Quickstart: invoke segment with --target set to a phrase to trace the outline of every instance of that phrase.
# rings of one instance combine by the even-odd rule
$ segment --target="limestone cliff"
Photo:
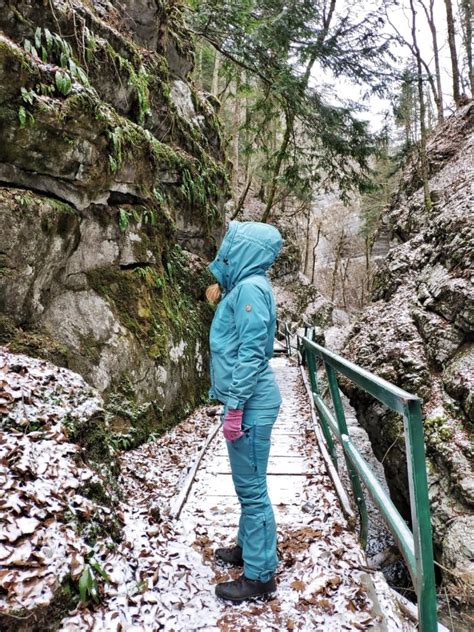
[[[462,601],[471,600],[474,581],[474,489],[472,437],[474,414],[473,383],[474,348],[472,343],[474,314],[472,275],[472,261],[474,238],[474,102],[457,112],[433,133],[428,145],[429,183],[433,205],[429,210],[424,206],[422,187],[417,170],[412,162],[406,165],[399,190],[387,210],[386,220],[392,237],[396,242],[378,268],[372,302],[352,328],[343,353],[359,364],[422,398],[434,538],[437,557],[443,568],[443,579],[451,593]],[[360,393],[345,386],[372,441],[376,455],[383,462],[393,498],[405,516],[410,516],[402,419]]]
[[[106,0],[30,2],[26,0],[0,0],[0,266],[1,341],[14,350],[44,357],[81,373],[89,383],[105,395],[114,416],[116,430],[138,439],[163,426],[197,402],[205,390],[207,379],[207,330],[211,313],[202,296],[207,279],[203,260],[211,255],[223,227],[223,209],[228,189],[218,122],[210,102],[194,90],[188,77],[193,66],[193,49],[177,3],[172,0],[110,2]]]

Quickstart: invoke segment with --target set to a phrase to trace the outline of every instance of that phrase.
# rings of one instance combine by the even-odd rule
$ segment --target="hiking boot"
[[[220,583],[216,585],[215,594],[222,599],[238,603],[245,600],[260,597],[266,597],[276,591],[276,583],[273,576],[268,582],[262,582],[258,580],[252,580],[247,578],[242,574],[237,580]]]
[[[242,548],[238,545],[228,548],[220,548],[215,551],[215,557],[216,561],[236,566],[243,566]]]

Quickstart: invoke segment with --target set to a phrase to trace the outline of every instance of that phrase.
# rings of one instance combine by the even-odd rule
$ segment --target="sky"
[[[446,14],[444,0],[434,0],[435,19],[438,35],[438,44],[440,51],[441,74],[445,108],[447,114],[453,110],[451,67],[447,38],[446,21]],[[398,6],[393,6],[387,13],[387,23],[384,31],[391,34],[396,29],[402,37],[411,42],[411,17],[409,0],[398,0]],[[431,35],[420,0],[415,0],[415,5],[417,9],[417,39],[424,59],[434,71],[434,67]],[[369,120],[372,131],[378,131],[387,123],[386,115],[387,111],[391,112],[390,100],[372,96],[365,104],[369,111],[360,114],[361,118]],[[363,90],[347,81],[338,80],[336,86],[336,93],[340,99],[351,99],[355,101],[362,101]],[[397,46],[393,49],[399,59],[398,65],[402,68],[411,58],[411,54],[407,46]],[[462,56],[461,29],[458,21],[456,30],[457,40],[458,58]],[[363,2],[364,8],[369,7],[369,2]],[[458,3],[453,0],[455,11]],[[334,79],[329,83],[334,87]],[[427,6],[429,0],[424,0]]]

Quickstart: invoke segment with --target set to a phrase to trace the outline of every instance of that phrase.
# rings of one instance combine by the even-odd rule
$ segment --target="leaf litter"
[[[207,630],[211,631],[270,630],[413,630],[412,626],[401,619],[386,587],[376,572],[370,576],[377,588],[378,605],[374,604],[373,591],[367,590],[366,561],[355,534],[347,525],[311,434],[304,432],[309,423],[309,410],[295,367],[286,361],[277,366],[280,383],[285,383],[285,403],[277,423],[294,423],[300,431],[292,435],[293,448],[305,457],[307,473],[296,519],[282,520],[278,528],[279,567],[277,573],[278,592],[272,599],[233,606],[215,599],[214,584],[238,577],[241,571],[215,565],[212,553],[217,546],[233,544],[236,530],[236,504],[231,500],[206,494],[216,476],[216,457],[225,446],[220,431],[208,448],[180,520],[173,519],[168,512],[215,420],[216,409],[201,407],[167,434],[121,456],[119,483],[122,497],[114,510],[121,523],[121,537],[117,543],[100,533],[93,545],[76,524],[93,514],[107,517],[109,510],[81,494],[83,484],[99,476],[82,461],[80,447],[67,441],[66,415],[93,415],[103,406],[99,396],[75,374],[42,361],[6,353],[0,361],[2,384],[9,386],[3,399],[7,414],[7,430],[2,432],[0,442],[0,472],[6,486],[1,502],[0,580],[5,593],[0,598],[0,612],[21,607],[29,610],[51,602],[59,585],[67,576],[78,582],[88,560],[94,560],[100,572],[100,603],[81,603],[62,620],[61,631],[104,631]],[[24,418],[36,429],[25,433]],[[283,517],[287,508],[283,504],[277,507]],[[291,487],[291,475],[284,479]],[[17,392],[29,393],[27,399]]]
[[[68,424],[96,414],[102,409],[102,399],[77,374],[44,361],[0,349],[0,398],[1,402],[0,457],[0,477],[2,492],[0,499],[0,613],[5,614],[18,609],[29,611],[49,605],[65,579],[82,571],[84,558],[91,550],[78,532],[74,522],[74,516],[89,513],[93,508],[91,501],[78,490],[87,483],[98,480],[97,474],[81,460],[81,447],[68,441]],[[101,507],[93,507],[99,513]]]

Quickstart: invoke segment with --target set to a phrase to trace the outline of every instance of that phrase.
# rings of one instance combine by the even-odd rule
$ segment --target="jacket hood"
[[[273,263],[281,249],[283,241],[279,231],[273,226],[269,224],[256,222],[245,222],[231,221],[214,261],[207,267],[221,286],[226,290],[230,290],[242,279],[255,274],[264,274]]]

